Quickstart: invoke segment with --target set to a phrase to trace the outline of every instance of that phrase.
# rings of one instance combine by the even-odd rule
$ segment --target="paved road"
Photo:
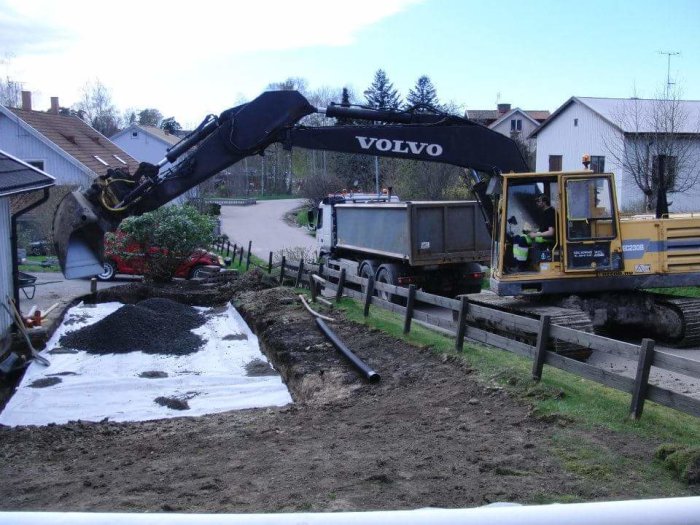
[[[299,247],[312,251],[316,250],[316,242],[306,229],[291,226],[283,221],[284,214],[305,204],[305,199],[289,199],[283,200],[259,201],[256,205],[246,206],[221,206],[221,226],[222,232],[228,235],[232,242],[247,247],[248,242],[252,240],[252,253],[267,262],[270,251],[274,252]]]

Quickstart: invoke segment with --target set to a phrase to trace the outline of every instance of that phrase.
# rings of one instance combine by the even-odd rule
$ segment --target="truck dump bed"
[[[490,238],[477,201],[432,201],[428,202],[377,203],[357,204],[339,204],[335,206],[337,233],[336,247],[343,250],[371,253],[385,257],[399,259],[413,266],[423,266],[441,263],[486,262],[490,256]]]

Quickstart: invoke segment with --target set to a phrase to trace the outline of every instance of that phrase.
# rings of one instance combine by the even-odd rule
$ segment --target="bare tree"
[[[119,131],[119,126],[120,120],[117,110],[112,101],[112,97],[108,88],[97,79],[93,82],[89,82],[85,84],[82,90],[82,98],[76,105],[76,109],[83,112],[85,119],[91,126],[104,135],[108,137]]]
[[[22,86],[20,82],[15,81],[10,78],[9,72],[7,72],[4,79],[0,77],[0,105],[8,107],[20,107]],[[11,61],[12,55],[7,53],[3,58],[0,59],[0,65],[5,65],[9,70],[9,65]]]
[[[617,164],[630,176],[634,184],[644,194],[644,204],[647,212],[653,211],[659,202],[663,211],[667,194],[686,192],[695,186],[700,178],[700,158],[697,135],[700,131],[700,121],[693,122],[687,103],[681,99],[679,89],[658,94],[654,99],[640,99],[635,97],[621,102],[612,113],[612,121],[616,128],[604,138],[606,150]]]

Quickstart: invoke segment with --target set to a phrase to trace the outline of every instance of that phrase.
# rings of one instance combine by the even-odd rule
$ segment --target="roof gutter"
[[[13,284],[13,294],[15,303],[19,309],[20,300],[19,297],[19,275],[17,251],[18,246],[17,225],[17,219],[22,215],[36,208],[47,201],[48,201],[50,193],[49,187],[43,188],[44,195],[37,201],[11,215],[11,248]]]

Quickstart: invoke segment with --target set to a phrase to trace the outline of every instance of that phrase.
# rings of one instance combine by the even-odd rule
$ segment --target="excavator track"
[[[679,348],[696,346],[700,345],[700,300],[696,298],[688,298],[665,295],[655,295],[654,299],[655,305],[667,308],[673,311],[678,315],[681,325],[681,337],[674,340],[664,342],[670,345]]]
[[[527,317],[539,319],[543,315],[549,315],[552,324],[592,333],[593,327],[590,317],[580,310],[568,308],[512,297],[503,297],[490,293],[482,293],[468,295],[470,303],[494,309]],[[550,340],[550,350],[570,358],[582,361],[586,361],[592,353],[592,349],[559,340]],[[519,340],[535,345],[536,335],[529,333],[505,333],[497,328],[488,324],[480,322],[481,328],[503,335],[510,338]]]

